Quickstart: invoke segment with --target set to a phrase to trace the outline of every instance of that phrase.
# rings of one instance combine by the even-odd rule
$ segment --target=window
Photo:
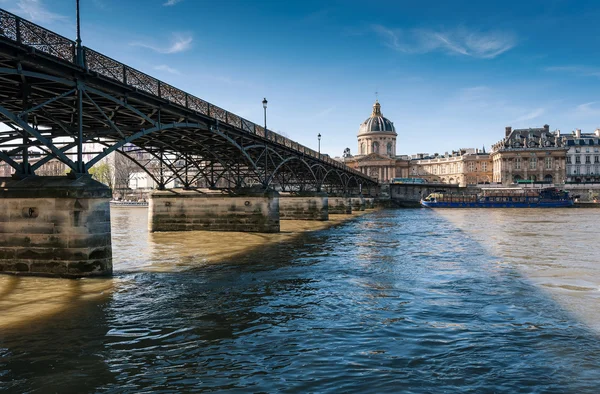
[[[392,154],[392,144],[393,143],[389,142],[387,144],[387,153],[390,157]]]
[[[515,169],[521,169],[521,159],[522,158],[519,157],[515,158]]]
[[[481,168],[482,172],[486,172],[487,170],[487,162],[482,162],[481,164]]]
[[[373,141],[372,148],[372,152],[375,153],[379,153],[379,142],[375,141],[374,143]]]
[[[581,163],[581,160],[579,155],[577,156],[575,156],[576,161],[575,159],[575,161],[577,164]]]
[[[475,171],[475,166],[473,161],[470,161],[468,164],[468,171],[471,172]]]
[[[552,158],[550,157],[546,157],[545,160],[545,168],[547,169],[551,169],[552,167]]]
[[[537,157],[531,157],[529,163],[529,168],[532,169],[536,169],[537,167]]]
[[[600,163],[600,158],[599,156],[595,156],[594,158],[594,162],[596,163]]]
[[[572,163],[571,158],[571,156],[567,156],[566,158],[566,162],[567,164],[571,164]]]
[[[363,143],[361,143],[360,150],[360,154],[363,155],[365,154],[365,144]]]
[[[591,157],[592,156],[588,155],[586,157],[586,164],[592,163],[591,162]]]

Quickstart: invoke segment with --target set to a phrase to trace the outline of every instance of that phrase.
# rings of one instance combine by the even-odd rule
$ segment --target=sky
[[[539,127],[549,123],[551,130],[593,132],[600,124],[600,1],[525,0],[481,1],[364,1],[172,0],[81,0],[81,23],[83,44],[258,124],[263,124],[262,98],[268,98],[267,127],[315,150],[318,146],[317,134],[321,134],[321,152],[340,157],[346,146],[356,155],[358,126],[370,115],[377,96],[383,114],[397,127],[397,154],[442,153],[462,148],[487,148],[504,137],[504,126],[516,128]],[[0,7],[74,40],[76,37],[75,0],[0,0]]]

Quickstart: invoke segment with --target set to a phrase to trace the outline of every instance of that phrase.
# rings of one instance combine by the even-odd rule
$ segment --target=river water
[[[597,303],[600,293],[599,240],[595,225],[596,210],[380,210],[319,231],[283,235],[199,234],[147,234],[145,209],[115,209],[112,216],[115,277],[111,279],[64,280],[0,276],[0,391],[40,393],[57,392],[284,392],[365,393],[399,392],[596,393],[600,379],[600,313]],[[234,254],[222,253],[223,245],[237,248],[245,242],[250,246]]]

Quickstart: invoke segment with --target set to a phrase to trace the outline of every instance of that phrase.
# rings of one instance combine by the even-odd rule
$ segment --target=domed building
[[[377,100],[373,106],[373,111],[370,117],[368,118],[360,125],[358,135],[358,149],[359,155],[366,155],[374,153],[393,158],[396,154],[396,140],[397,134],[393,122],[382,116],[380,103]]]
[[[390,182],[393,178],[402,177],[408,177],[409,169],[409,161],[408,157],[396,155],[396,147],[397,133],[393,122],[383,116],[380,103],[376,100],[374,104],[371,116],[364,121],[359,127],[357,138],[358,138],[358,154],[354,156],[345,156],[344,161],[347,165],[362,172],[374,178],[383,183]]]

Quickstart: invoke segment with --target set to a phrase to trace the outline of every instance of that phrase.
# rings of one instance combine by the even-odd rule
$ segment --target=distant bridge
[[[67,165],[75,177],[88,173],[90,168],[112,152],[119,152],[141,166],[161,189],[174,179],[188,189],[200,184],[213,188],[225,185],[231,189],[257,186],[263,189],[272,188],[283,191],[321,191],[349,193],[376,186],[376,181],[328,157],[159,80],[48,30],[0,9],[0,120],[11,129],[0,133],[0,159],[13,167],[18,177],[26,178],[54,158]],[[106,146],[85,163],[83,145],[92,143]],[[30,160],[33,154],[42,159]]]

